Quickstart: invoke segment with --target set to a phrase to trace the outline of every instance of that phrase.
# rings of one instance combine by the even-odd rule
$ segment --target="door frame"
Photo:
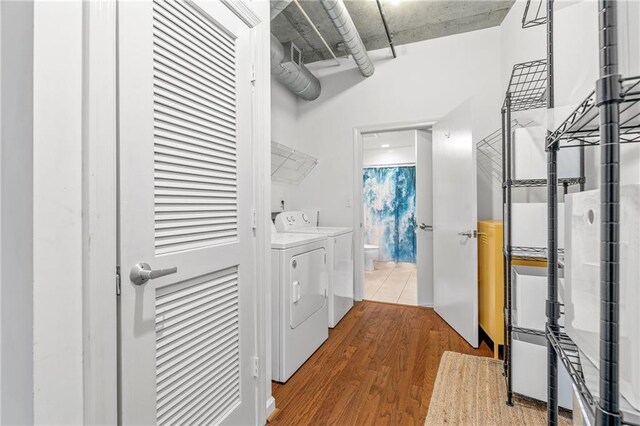
[[[83,217],[82,222],[84,246],[82,264],[84,282],[83,299],[83,332],[84,424],[116,424],[118,419],[118,374],[116,270],[118,245],[116,237],[118,231],[117,214],[118,203],[117,160],[117,0],[96,0],[83,3],[83,44],[82,55],[83,77]],[[253,20],[252,47],[255,77],[252,105],[253,114],[252,133],[252,168],[255,172],[253,202],[256,217],[254,231],[255,268],[253,276],[255,305],[255,342],[259,374],[256,380],[256,418],[259,425],[266,422],[268,405],[275,407],[270,389],[270,295],[269,286],[271,273],[270,252],[270,126],[269,3],[244,0],[220,0],[243,20]]]
[[[419,130],[432,127],[439,119],[428,119],[408,122],[398,122],[378,124],[355,127],[353,131],[354,164],[353,183],[353,198],[354,202],[353,215],[354,245],[354,299],[361,302],[364,298],[364,253],[363,222],[364,220],[362,207],[364,202],[363,197],[363,190],[362,175],[361,171],[363,167],[363,136],[368,134],[377,133],[389,133],[403,131]]]

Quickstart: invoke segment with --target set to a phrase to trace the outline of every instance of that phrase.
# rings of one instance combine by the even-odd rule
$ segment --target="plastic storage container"
[[[518,180],[527,179],[546,179],[547,175],[547,158],[545,150],[545,142],[547,130],[540,126],[534,127],[526,127],[514,129],[513,157],[514,173],[514,179]],[[561,150],[558,154],[557,160],[558,178],[574,178],[580,176],[580,151],[575,149],[570,150]]]
[[[565,227],[567,246],[565,258],[565,323],[567,333],[583,352],[595,365],[599,364],[600,274],[600,192],[596,190],[570,194],[566,199],[567,214]],[[640,232],[640,185],[623,185],[620,190],[620,344],[620,386],[623,397],[636,409],[640,409]]]
[[[512,246],[517,247],[534,247],[543,248],[547,247],[547,203],[512,203]],[[564,203],[558,203],[558,248],[564,248],[564,237],[563,233],[564,225]]]
[[[544,331],[546,322],[546,314],[545,310],[547,295],[547,267],[518,266],[512,266],[512,273],[513,298],[514,302],[513,317],[514,326],[531,329]],[[559,297],[561,304],[563,300],[562,291],[564,283],[561,277],[559,279]],[[562,324],[562,317],[559,322]]]
[[[513,391],[522,395],[546,402],[547,398],[547,349],[546,338],[542,336],[525,335],[521,333],[513,333],[512,358],[513,362],[512,375]],[[561,407],[572,409],[572,382],[563,364],[558,359],[558,402]]]

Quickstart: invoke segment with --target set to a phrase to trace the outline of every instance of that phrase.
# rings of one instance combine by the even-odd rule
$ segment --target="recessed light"
[[[383,144],[382,143],[381,148],[388,148],[391,146],[388,144]]]

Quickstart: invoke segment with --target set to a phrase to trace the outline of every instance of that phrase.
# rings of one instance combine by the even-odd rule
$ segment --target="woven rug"
[[[445,352],[441,359],[425,425],[431,426],[440,425],[543,425],[547,425],[546,404],[520,398],[514,398],[514,407],[509,407],[505,404],[506,392],[501,361],[492,359],[450,352]],[[566,411],[559,416],[559,425],[571,425],[571,419]]]

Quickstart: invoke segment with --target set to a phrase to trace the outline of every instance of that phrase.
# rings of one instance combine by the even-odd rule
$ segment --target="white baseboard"
[[[267,418],[275,411],[276,407],[276,402],[273,396],[272,396],[267,400],[266,405],[266,416]]]

